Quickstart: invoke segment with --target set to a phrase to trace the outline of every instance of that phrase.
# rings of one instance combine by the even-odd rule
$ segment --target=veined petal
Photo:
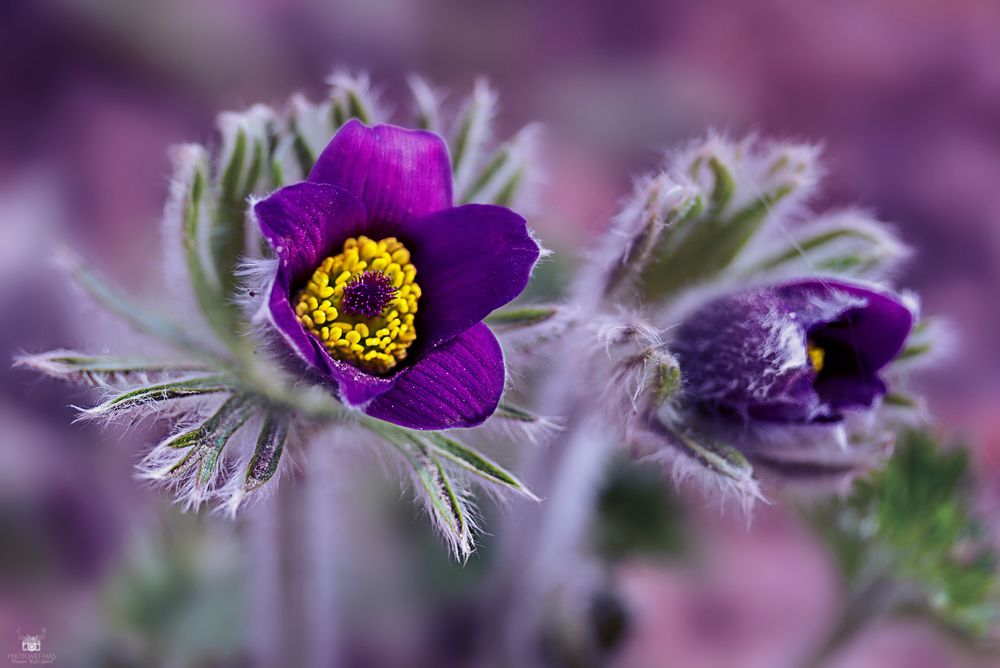
[[[484,324],[479,323],[437,348],[429,352],[413,366],[402,371],[394,377],[394,386],[376,398],[365,408],[365,412],[374,417],[412,429],[432,430],[477,426],[495,411],[503,391],[505,380],[503,354],[495,337]]]
[[[308,178],[309,182],[331,184],[347,189],[363,202],[373,222],[385,226],[397,226],[452,205],[452,179],[447,147],[441,137],[428,131],[406,129],[389,125],[367,126],[355,119],[348,122],[342,127],[319,157]]]
[[[539,247],[528,232],[525,219],[502,206],[470,204],[437,212],[409,224],[405,231],[424,296],[417,322],[422,347],[437,345],[464,331],[516,297],[524,290],[540,251]]]
[[[348,191],[337,186],[304,182],[281,188],[266,199],[255,204],[254,208],[262,234],[274,248],[279,259],[279,271],[288,274],[291,287],[311,274],[321,260],[346,238],[367,232],[368,217],[360,200]]]

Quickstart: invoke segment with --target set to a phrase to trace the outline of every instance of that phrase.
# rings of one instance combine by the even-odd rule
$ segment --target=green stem
[[[826,638],[802,664],[800,668],[822,668],[838,653],[845,648],[876,621],[884,617],[893,606],[898,597],[898,590],[895,583],[889,578],[876,578],[866,586],[850,594],[842,607],[836,623]]]

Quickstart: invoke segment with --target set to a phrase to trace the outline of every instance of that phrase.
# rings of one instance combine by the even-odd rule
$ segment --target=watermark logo
[[[34,635],[22,634],[20,627],[17,632],[21,643],[22,652],[41,652],[42,642],[47,631],[43,628],[40,634]]]
[[[43,628],[40,633],[32,634],[24,634],[19,627],[17,634],[20,644],[21,652],[12,652],[8,654],[8,659],[11,664],[23,664],[36,665],[53,664],[55,661],[55,654],[50,652],[43,652],[43,641],[46,635],[46,630]]]

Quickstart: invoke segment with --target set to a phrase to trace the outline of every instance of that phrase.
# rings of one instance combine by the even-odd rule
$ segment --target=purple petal
[[[828,280],[807,280],[755,289],[716,299],[689,316],[678,331],[672,348],[680,359],[687,395],[703,408],[748,419],[801,423],[840,420],[843,410],[868,408],[888,389],[876,374],[900,352],[913,324],[913,313],[898,297],[869,287]],[[809,339],[825,351],[825,361],[819,374],[812,368],[806,350]]]
[[[803,281],[786,286],[783,290],[786,294],[793,290],[802,295],[823,295],[835,291],[852,296],[863,302],[863,306],[856,307],[840,314],[836,320],[845,326],[833,328],[823,325],[806,328],[810,335],[820,335],[828,341],[839,343],[855,351],[860,357],[860,366],[873,372],[882,368],[899,354],[913,325],[913,312],[895,296],[857,285],[836,281]]]
[[[253,207],[263,236],[274,248],[279,259],[280,270],[289,273],[292,287],[310,275],[322,259],[328,255],[348,237],[364,233],[368,225],[364,207],[354,195],[340,187],[302,182],[280,189]]]
[[[485,325],[480,323],[428,353],[413,366],[397,374],[392,388],[376,398],[366,407],[365,412],[374,417],[406,427],[420,430],[470,427],[480,424],[495,411],[503,391],[505,380],[503,354],[495,337]]]
[[[348,364],[331,358],[316,338],[308,334],[296,318],[290,302],[292,293],[308,278],[322,259],[336,251],[345,238],[370,232],[370,226],[363,206],[355,196],[341,188],[325,184],[299,183],[279,190],[266,199],[257,203],[254,209],[263,235],[275,249],[279,263],[268,300],[271,322],[293,352],[328,383],[345,403],[357,405],[368,401],[390,387],[391,380],[368,375]]]
[[[354,118],[343,126],[320,155],[308,178],[310,182],[332,184],[349,190],[363,202],[373,221],[390,226],[397,226],[452,205],[452,176],[446,143],[437,135],[426,131],[405,129],[389,125],[369,127]]]
[[[479,322],[491,312],[518,296],[526,287],[533,266],[539,256],[539,247],[527,231],[526,221],[514,212],[499,206],[471,204],[437,212],[409,224],[406,229],[407,243],[417,270],[417,280],[423,291],[416,327],[421,339],[421,346],[432,346],[449,339]]]
[[[876,399],[886,394],[887,386],[873,373],[863,373],[857,376],[839,375],[825,376],[821,374],[814,384],[816,392],[833,411],[838,412],[847,409],[872,406]]]

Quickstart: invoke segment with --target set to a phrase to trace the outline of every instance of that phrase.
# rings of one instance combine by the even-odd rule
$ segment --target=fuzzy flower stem
[[[801,664],[801,668],[823,668],[841,651],[846,647],[874,622],[882,617],[897,601],[899,593],[889,579],[880,578],[872,581],[868,586],[848,594],[848,598],[844,603],[833,627],[821,645]]]
[[[559,583],[560,573],[570,573],[574,570],[568,560],[581,559],[582,540],[592,519],[602,478],[619,440],[595,427],[586,416],[600,409],[597,405],[581,400],[576,390],[584,380],[584,365],[564,364],[551,374],[543,389],[541,405],[547,413],[563,416],[571,428],[561,433],[543,450],[528,450],[520,467],[526,479],[546,502],[541,508],[520,505],[513,507],[506,518],[506,530],[500,533],[508,539],[501,547],[503,563],[515,565],[500,575],[497,590],[498,598],[491,607],[496,617],[493,626],[502,634],[487,648],[500,653],[507,665],[532,666],[538,659],[529,649],[536,647],[545,602]],[[590,279],[581,276],[572,292],[575,297],[569,307],[581,313],[599,313],[602,307],[603,292],[586,289]],[[586,340],[586,332],[579,326],[579,340]],[[585,355],[585,351],[578,350],[569,354]]]

